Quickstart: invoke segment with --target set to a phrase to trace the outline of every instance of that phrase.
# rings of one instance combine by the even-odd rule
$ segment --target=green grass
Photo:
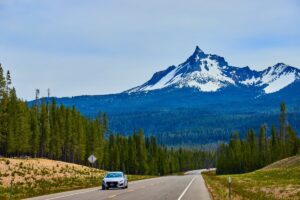
[[[157,177],[158,176],[146,175],[127,175],[128,179],[129,182],[133,181],[146,179],[153,178]]]
[[[245,199],[268,200],[283,199],[296,200],[300,200],[300,156],[296,156],[277,162],[263,169],[255,171],[250,173],[230,175],[221,175],[217,176],[214,172],[209,172],[202,174],[205,180],[211,193],[215,200],[223,200],[228,199],[228,177],[232,177],[232,191],[233,199]]]

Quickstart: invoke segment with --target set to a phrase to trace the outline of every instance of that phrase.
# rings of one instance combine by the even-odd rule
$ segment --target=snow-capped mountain
[[[297,80],[300,80],[300,70],[294,67],[289,66],[283,63],[279,63],[262,71],[253,70],[248,67],[235,67],[228,64],[223,57],[216,55],[205,53],[197,46],[193,54],[183,63],[176,66],[172,65],[165,70],[155,73],[150,80],[143,84],[127,91],[127,93],[138,92],[142,92],[170,88],[195,88],[203,92],[215,92],[230,86],[251,88],[260,90],[264,93],[274,93],[284,88]]]
[[[146,134],[157,136],[162,143],[171,145],[182,144],[202,144],[227,140],[233,131],[238,131],[243,134],[249,128],[258,128],[262,123],[270,126],[278,121],[279,104],[285,102],[289,112],[294,113],[289,118],[289,123],[300,133],[299,121],[300,117],[300,70],[296,68],[280,63],[261,71],[252,70],[248,67],[235,67],[228,64],[223,57],[204,53],[198,46],[194,53],[183,63],[177,66],[170,66],[166,70],[155,73],[151,79],[142,85],[121,93],[105,95],[86,96],[79,96],[67,98],[56,98],[57,106],[62,104],[68,107],[76,107],[80,112],[89,117],[98,117],[100,112],[105,112],[109,117],[109,126],[111,131],[126,134],[131,134],[133,130],[143,129]],[[28,103],[35,106],[35,100]]]

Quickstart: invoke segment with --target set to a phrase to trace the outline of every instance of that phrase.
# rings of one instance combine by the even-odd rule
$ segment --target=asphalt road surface
[[[129,182],[129,189],[114,189],[106,190],[102,191],[100,187],[66,192],[32,198],[31,200],[95,200],[209,200],[211,199],[202,177],[200,174],[201,170],[197,170],[188,172],[183,176],[167,176],[137,181]]]

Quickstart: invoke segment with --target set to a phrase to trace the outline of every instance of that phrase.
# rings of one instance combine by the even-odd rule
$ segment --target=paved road
[[[129,184],[129,188],[124,190],[120,189],[108,190],[102,191],[100,187],[60,193],[33,198],[30,200],[55,200],[53,199],[62,200],[129,200],[209,200],[211,199],[202,177],[200,174],[201,170],[195,170],[187,173],[183,176],[168,176],[150,179],[131,182]]]

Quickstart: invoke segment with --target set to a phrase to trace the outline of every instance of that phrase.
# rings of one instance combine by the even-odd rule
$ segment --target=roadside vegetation
[[[245,139],[240,138],[238,133],[234,133],[231,138],[229,144],[221,144],[218,149],[217,156],[217,174],[232,174],[249,172],[260,169],[269,164],[281,159],[295,155],[300,152],[300,141],[295,131],[288,123],[286,106],[283,102],[280,106],[280,110],[279,119],[280,125],[277,129],[274,125],[268,128],[267,125],[262,125],[258,134],[255,133],[253,129],[248,131]]]
[[[108,171],[121,170],[128,174],[151,175],[164,175],[214,165],[214,154],[212,153],[194,149],[172,149],[159,145],[155,137],[144,137],[143,130],[135,131],[129,136],[124,135],[111,132],[108,127],[109,123],[106,113],[99,113],[98,117],[93,119],[85,117],[73,107],[66,107],[63,105],[57,105],[54,98],[44,98],[40,99],[37,91],[37,98],[34,104],[30,105],[17,97],[16,91],[12,84],[11,77],[9,71],[5,72],[0,64],[0,156],[7,157],[18,157],[45,158],[84,165],[89,165],[87,159],[92,153],[96,156],[97,160],[94,166]]]
[[[293,200],[300,200],[300,156],[298,155],[278,161],[262,169],[249,173],[242,174],[222,175],[216,175],[215,171],[203,173],[203,176],[210,191],[214,199],[215,200],[223,200],[229,198],[228,187],[228,177],[231,177],[232,181],[232,199],[235,200],[246,199],[253,200],[251,199],[268,200],[286,199]]]
[[[262,125],[258,134],[255,133],[253,129],[248,131],[245,139],[240,138],[238,133],[233,134],[228,144],[220,144],[217,153],[217,170],[204,173],[203,176],[214,200],[220,200],[229,199],[228,178],[231,177],[232,181],[232,199],[249,199],[272,200],[279,199],[300,200],[300,141],[292,127],[288,124],[286,107],[283,102],[280,106],[279,122],[279,127],[272,126],[268,128],[267,125]]]
[[[0,158],[0,200],[13,199],[20,199],[58,192],[93,187],[100,187],[102,179],[105,173],[105,171],[74,164],[64,162],[45,159],[16,159]],[[129,181],[151,178],[153,176],[141,175],[128,175]]]

